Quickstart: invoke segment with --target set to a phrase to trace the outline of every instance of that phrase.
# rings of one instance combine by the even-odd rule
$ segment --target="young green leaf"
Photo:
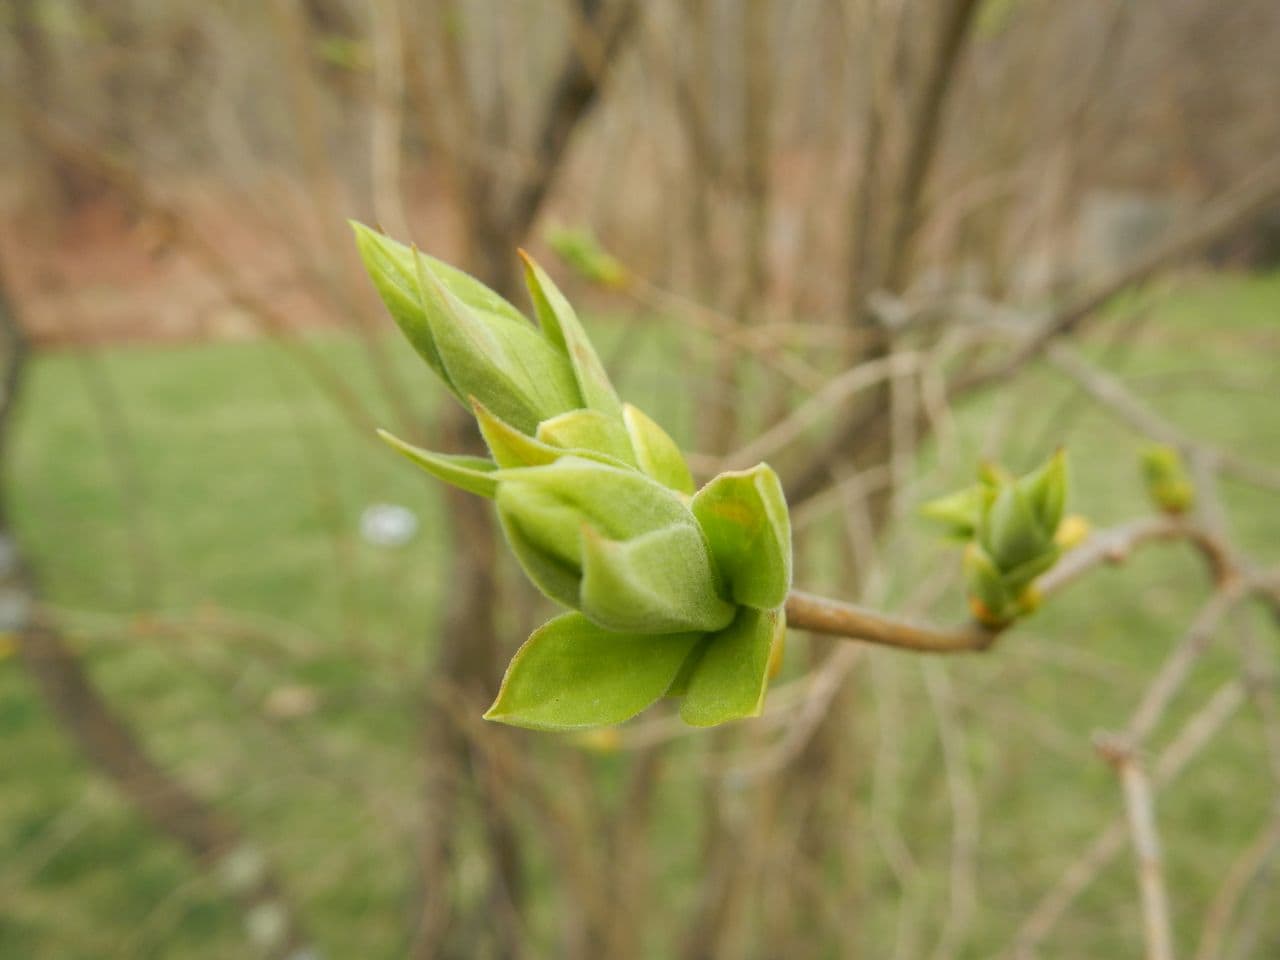
[[[716,477],[693,497],[691,509],[706,536],[717,565],[728,586],[730,595],[736,602],[761,609],[777,607],[784,602],[791,583],[791,538],[788,512],[780,482],[773,470],[763,463],[749,470],[724,473]]]
[[[636,462],[643,471],[660,483],[685,494],[693,494],[695,490],[694,482],[684,457],[674,440],[653,420],[642,411],[630,404],[623,404],[622,416]]]
[[[734,607],[716,595],[715,578],[701,533],[693,526],[681,524],[662,528],[627,541],[607,540],[587,527],[583,532],[582,579],[580,590],[580,610],[592,620],[607,629],[650,634],[692,630],[713,631],[723,628],[734,618]]]
[[[408,459],[437,478],[468,492],[488,498],[495,497],[497,485],[497,464],[484,458],[436,453],[407,443],[385,431],[379,429],[378,434],[381,439]]]
[[[450,389],[456,392],[438,352],[419,294],[415,250],[357,222],[351,221],[358,250],[366,269],[387,309],[412,345]],[[424,254],[418,254],[428,264],[431,271],[465,304],[482,315],[492,315],[528,325],[528,321],[513,305],[465,272]]]
[[[945,526],[948,536],[960,540],[967,540],[974,536],[989,496],[989,488],[982,484],[978,484],[927,502],[920,507],[921,516]]]
[[[484,718],[526,728],[546,730],[568,730],[620,723],[641,712],[665,694],[701,637],[698,633],[643,635],[609,632],[597,626],[578,613],[568,613],[553,619],[533,633],[515,655],[507,670],[497,697]]]
[[[712,726],[727,721],[760,715],[768,682],[768,668],[774,646],[782,642],[785,631],[785,619],[781,610],[763,611],[741,606],[732,624],[708,638],[700,657],[690,672],[680,713],[683,720],[693,726]]]
[[[581,409],[571,411],[543,421],[537,428],[536,438],[544,443],[567,450],[586,450],[604,454],[629,466],[636,465],[630,442],[621,422],[606,416],[596,410]]]
[[[621,418],[621,403],[595,350],[585,332],[573,308],[543,269],[525,253],[520,251],[525,268],[526,283],[530,292],[536,315],[548,339],[570,361],[582,401],[581,405],[614,419]]]
[[[719,610],[718,582],[696,521],[678,495],[633,469],[615,467],[574,456],[565,456],[551,465],[502,471],[496,497],[499,516],[514,553],[533,583],[554,600],[582,610],[581,581],[585,570],[583,529],[589,527],[608,540],[626,542],[675,527],[689,530],[685,535],[669,534],[682,548],[664,557],[662,576],[685,581],[680,590],[703,595],[702,610]],[[593,592],[593,602],[602,602],[603,593]],[[652,568],[645,573],[651,580],[658,575]]]
[[[518,430],[493,413],[482,403],[473,397],[471,401],[471,407],[481,433],[495,460],[500,467],[507,468],[546,465],[565,455],[566,451],[543,442]]]
[[[494,314],[486,316],[470,309],[433,273],[427,260],[419,255],[417,260],[419,293],[433,342],[455,393],[465,404],[473,397],[519,429],[532,434],[539,422],[581,405],[569,363],[528,322]]]

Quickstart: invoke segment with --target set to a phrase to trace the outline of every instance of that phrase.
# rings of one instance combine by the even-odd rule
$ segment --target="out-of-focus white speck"
[[[362,512],[360,520],[360,533],[365,541],[374,545],[388,547],[396,547],[404,545],[413,538],[419,528],[419,521],[416,515],[406,507],[394,504],[372,504]]]

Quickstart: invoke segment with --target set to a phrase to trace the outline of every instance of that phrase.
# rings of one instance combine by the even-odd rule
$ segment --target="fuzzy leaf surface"
[[[608,629],[652,634],[682,631],[714,631],[723,628],[734,618],[734,607],[719,597],[715,587],[715,577],[703,538],[696,527],[682,524],[665,527],[626,541],[605,540],[589,528],[583,531],[583,575],[580,591],[580,609],[590,619]]]

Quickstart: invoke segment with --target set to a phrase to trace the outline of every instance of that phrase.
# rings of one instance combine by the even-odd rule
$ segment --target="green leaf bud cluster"
[[[1044,464],[1024,476],[1016,478],[997,466],[984,466],[976,485],[924,504],[922,514],[943,526],[952,537],[964,543],[963,570],[972,612],[982,623],[999,628],[1033,611],[1039,602],[1033,582],[1055,564],[1064,548],[1058,531],[1062,523],[1067,493],[1067,469],[1065,453],[1060,450]]]
[[[777,475],[766,465],[722,474],[697,490],[680,448],[654,420],[619,398],[573,308],[545,272],[525,256],[525,275],[537,323],[471,276],[361,225],[355,225],[357,246],[375,286],[405,336],[445,385],[473,414],[491,456],[471,457],[424,450],[384,433],[387,442],[434,477],[492,501],[514,557],[537,589],[569,610],[536,630],[513,657],[487,719],[538,729],[579,729],[624,722],[665,696],[680,697],[683,720],[705,727],[758,714],[785,628],[783,607],[791,582],[791,541],[788,511]]]

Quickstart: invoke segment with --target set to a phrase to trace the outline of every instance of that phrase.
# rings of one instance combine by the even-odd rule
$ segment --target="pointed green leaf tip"
[[[523,251],[519,251],[525,268],[526,281],[538,320],[547,338],[569,360],[584,406],[615,420],[621,417],[621,403],[596,352],[571,305],[544,270]]]
[[[654,636],[604,631],[579,613],[568,613],[555,618],[534,632],[511,660],[494,703],[485,714],[486,719],[539,730],[568,730],[621,723],[641,712],[665,695],[702,636],[697,633],[679,633]]]
[[[540,421],[582,406],[574,371],[566,355],[505,300],[468,275],[360,225],[353,225],[362,259],[381,297],[407,338],[449,388],[465,404],[473,396],[516,427],[531,435]]]
[[[791,584],[791,537],[788,512],[780,481],[772,469],[763,463],[749,470],[723,473],[712,480],[693,497],[691,508],[708,540],[714,558],[735,602],[760,609],[779,607],[785,600]]]
[[[641,469],[660,483],[682,493],[692,494],[695,489],[693,479],[684,457],[675,441],[653,420],[642,411],[630,404],[624,404],[622,415],[635,459]]]
[[[444,454],[428,451],[405,442],[384,430],[379,430],[378,434],[381,439],[398,452],[438,479],[471,493],[490,498],[495,497],[497,485],[497,465],[491,461],[477,457]]]

